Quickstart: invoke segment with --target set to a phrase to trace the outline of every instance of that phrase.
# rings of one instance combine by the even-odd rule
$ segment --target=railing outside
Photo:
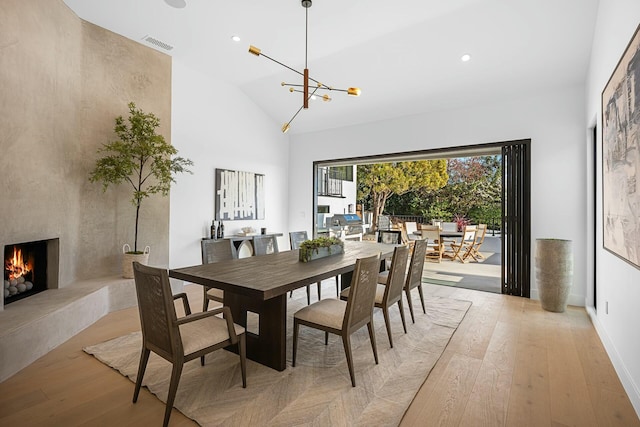
[[[343,197],[342,181],[342,177],[338,170],[327,168],[318,168],[317,173],[318,196]]]

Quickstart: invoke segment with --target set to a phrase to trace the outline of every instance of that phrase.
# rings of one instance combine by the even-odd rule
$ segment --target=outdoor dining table
[[[257,313],[259,317],[258,334],[247,331],[247,357],[279,371],[286,369],[286,325],[288,292],[341,274],[343,287],[348,285],[357,259],[381,253],[381,259],[390,258],[396,245],[384,244],[366,241],[345,241],[343,253],[307,262],[299,262],[299,250],[285,251],[267,255],[251,257],[216,263],[173,269],[168,272],[170,277],[201,285],[224,290],[224,304],[230,308],[234,322],[247,328],[247,312]]]

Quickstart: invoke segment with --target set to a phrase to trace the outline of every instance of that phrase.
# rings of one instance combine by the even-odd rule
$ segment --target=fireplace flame
[[[27,274],[30,270],[30,266],[24,261],[21,249],[14,247],[13,256],[8,258],[10,259],[5,260],[5,271],[9,273],[9,280],[18,278]]]

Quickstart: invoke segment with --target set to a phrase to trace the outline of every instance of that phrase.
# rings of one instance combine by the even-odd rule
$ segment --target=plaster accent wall
[[[640,413],[640,335],[637,331],[637,326],[640,322],[640,312],[637,305],[640,300],[640,270],[603,249],[602,197],[601,106],[601,94],[621,56],[640,22],[640,3],[636,0],[600,0],[598,15],[592,50],[592,55],[587,84],[586,119],[592,127],[597,123],[597,132],[595,145],[597,149],[597,164],[590,170],[591,174],[595,173],[598,181],[596,191],[596,225],[595,244],[597,293],[595,296],[597,311],[594,307],[594,293],[593,284],[589,282],[588,293],[589,299],[588,308],[600,336],[630,398],[638,414]],[[590,180],[592,175],[585,179]]]
[[[61,0],[3,0],[0,4],[0,145],[0,199],[3,207],[0,211],[0,249],[8,244],[59,237],[60,241],[60,269],[59,286],[63,287],[79,280],[120,274],[122,244],[133,242],[134,207],[130,204],[131,192],[124,186],[102,192],[101,185],[89,183],[88,174],[95,162],[97,148],[115,138],[113,128],[116,115],[127,115],[127,103],[132,100],[145,111],[155,113],[163,123],[161,131],[170,142],[171,98],[171,57],[79,19]],[[144,200],[139,241],[152,247],[150,264],[168,264],[169,197],[157,197]]]

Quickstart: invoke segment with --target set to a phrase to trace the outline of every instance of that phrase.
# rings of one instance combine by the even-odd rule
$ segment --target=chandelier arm
[[[304,103],[303,106],[301,106],[293,116],[286,124],[286,125],[290,125],[291,123],[296,117],[304,107]],[[308,100],[309,99],[314,95],[317,90],[317,87],[309,96]]]
[[[296,70],[291,67],[276,60],[268,56],[263,53],[261,53],[260,56],[263,56],[268,59],[290,70],[302,76],[304,76],[305,75],[301,72]],[[311,79],[311,80],[315,81],[316,80]]]

